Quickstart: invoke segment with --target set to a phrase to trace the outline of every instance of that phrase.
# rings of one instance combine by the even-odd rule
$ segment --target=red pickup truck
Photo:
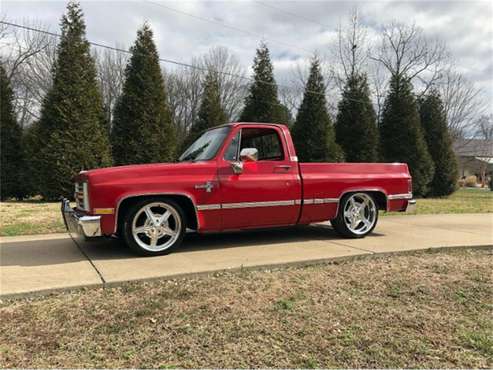
[[[133,250],[142,255],[155,255],[168,253],[180,244],[187,229],[203,233],[306,224],[330,220],[335,230],[344,237],[360,238],[373,231],[378,219],[378,210],[395,211],[409,211],[416,203],[412,196],[411,178],[406,164],[360,163],[299,163],[289,130],[285,125],[258,123],[233,123],[214,128],[205,132],[182,154],[177,163],[133,165],[82,171],[75,179],[76,208],[71,209],[67,199],[62,199],[62,212],[68,231],[88,238],[100,236],[118,236]]]

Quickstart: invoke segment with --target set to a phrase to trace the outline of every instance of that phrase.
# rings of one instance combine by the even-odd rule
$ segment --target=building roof
[[[457,139],[453,145],[453,149],[457,156],[485,157],[493,158],[493,140],[473,139]]]

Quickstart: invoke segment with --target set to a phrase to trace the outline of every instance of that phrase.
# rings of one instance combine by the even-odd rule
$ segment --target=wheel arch
[[[198,230],[200,225],[199,224],[196,206],[191,196],[186,194],[176,193],[155,193],[151,194],[134,194],[123,197],[119,200],[116,208],[115,217],[114,233],[119,235],[124,215],[132,205],[146,199],[167,199],[172,200],[180,206],[185,214],[186,220],[186,227],[194,230]]]
[[[354,193],[365,193],[369,194],[374,198],[376,203],[379,210],[383,210],[387,211],[388,207],[388,198],[386,193],[383,189],[373,188],[359,188],[355,189],[350,189],[345,191],[340,195],[336,212],[338,215],[340,205],[342,200],[346,195]]]

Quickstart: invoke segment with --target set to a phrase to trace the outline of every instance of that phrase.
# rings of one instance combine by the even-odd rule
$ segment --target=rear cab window
[[[239,159],[239,154],[243,148],[254,148],[258,150],[258,161],[283,161],[285,157],[283,145],[281,139],[277,130],[273,128],[250,128],[246,127],[241,129],[232,140],[224,155],[224,159],[230,161],[235,161]]]

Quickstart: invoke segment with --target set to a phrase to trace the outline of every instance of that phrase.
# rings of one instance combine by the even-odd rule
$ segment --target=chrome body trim
[[[278,201],[250,202],[229,203],[219,204],[209,204],[197,205],[197,210],[202,211],[208,210],[227,209],[251,208],[262,207],[269,207],[288,206],[306,204],[304,205],[323,204],[336,203],[340,200],[337,198],[319,198],[315,199],[305,199],[302,201],[301,199]]]
[[[102,216],[95,216],[83,215],[79,214],[73,209],[70,206],[69,200],[63,198],[61,202],[61,211],[64,221],[66,228],[70,235],[79,235],[88,238],[97,237],[102,235],[101,230],[100,221]]]
[[[399,200],[404,199],[404,200],[408,199],[408,200],[413,198],[413,194],[411,193],[405,193],[403,194],[395,194],[389,195],[387,196],[388,200]]]
[[[293,200],[287,200],[285,201],[275,201],[253,202],[249,202],[231,203],[227,203],[221,204],[221,208],[223,209],[227,209],[250,208],[263,207],[286,206],[290,206],[295,205],[295,201]]]
[[[197,210],[199,211],[212,210],[216,210],[221,209],[221,204],[205,204],[201,205],[197,205]]]
[[[302,200],[295,200],[295,204],[311,205],[327,204],[332,203],[337,203],[339,202],[339,198],[309,198],[307,199],[303,199],[303,202],[300,201]]]
[[[314,199],[313,200],[314,204],[322,204],[335,203],[339,202],[339,198],[316,198]]]
[[[189,199],[192,203],[194,208],[196,221],[197,221],[197,229],[200,229],[200,222],[197,211],[197,206],[191,196],[185,193],[173,192],[154,192],[152,193],[137,193],[126,196],[119,199],[116,207],[115,208],[115,221],[114,225],[113,234],[117,232],[118,225],[118,221],[119,209],[122,202],[127,199],[132,198],[144,196],[183,196]]]

